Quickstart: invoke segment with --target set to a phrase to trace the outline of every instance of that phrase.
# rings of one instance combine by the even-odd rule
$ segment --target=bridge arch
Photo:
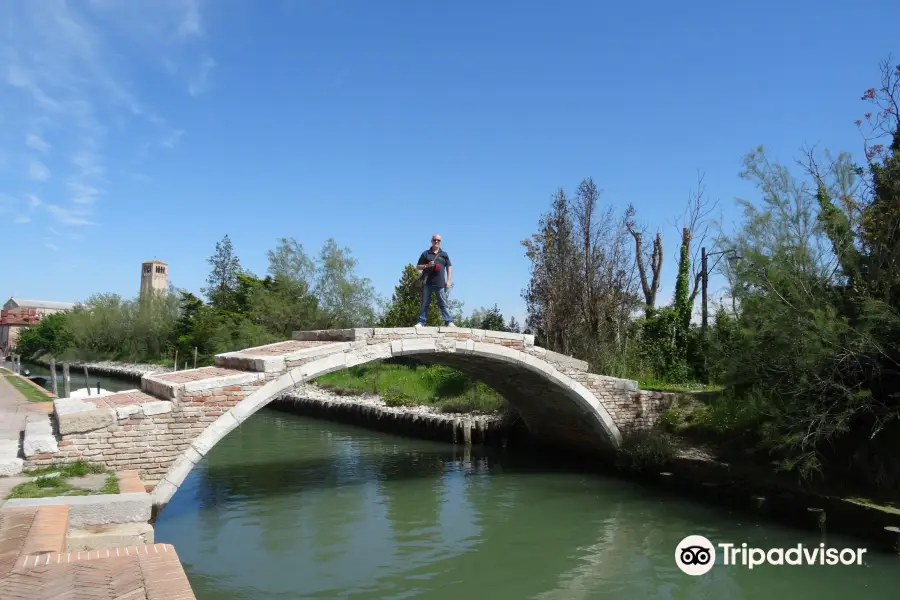
[[[192,469],[219,441],[260,409],[297,386],[328,373],[392,357],[413,356],[420,361],[453,367],[492,386],[517,410],[533,436],[546,442],[592,450],[616,448],[621,440],[621,432],[606,407],[591,390],[563,370],[539,356],[503,345],[439,336],[368,343],[335,344],[335,351],[284,371],[251,393],[207,426],[175,460],[152,491],[154,505],[162,507],[170,500]]]

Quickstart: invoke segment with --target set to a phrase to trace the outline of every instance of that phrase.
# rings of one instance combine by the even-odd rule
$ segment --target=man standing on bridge
[[[416,269],[423,272],[422,276],[424,277],[421,310],[416,327],[422,327],[426,324],[428,310],[430,305],[432,292],[436,294],[438,306],[445,326],[454,326],[448,311],[446,294],[451,285],[451,262],[447,253],[441,249],[442,238],[440,234],[433,234],[431,241],[431,247],[423,252],[420,256]]]

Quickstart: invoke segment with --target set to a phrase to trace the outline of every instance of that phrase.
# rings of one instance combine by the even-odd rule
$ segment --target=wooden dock
[[[66,537],[68,529],[68,505],[0,509],[0,600],[60,600],[77,598],[145,600],[196,600],[173,545],[154,544],[78,552],[66,552]]]

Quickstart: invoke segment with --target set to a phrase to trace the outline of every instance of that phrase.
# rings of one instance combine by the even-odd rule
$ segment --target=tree
[[[339,248],[334,239],[327,239],[320,253],[314,293],[319,305],[322,328],[343,328],[360,327],[373,323],[375,315],[375,292],[370,280],[359,276],[354,272],[358,261],[352,257],[350,248]]]
[[[635,244],[635,259],[639,274],[644,300],[645,316],[650,319],[656,309],[656,301],[660,283],[663,260],[663,248],[661,232],[657,232],[653,243],[652,250],[649,256],[650,270],[649,279],[646,267],[646,252],[643,241],[644,230],[637,228],[634,221],[635,210],[633,205],[629,204],[625,216],[626,228],[633,237]]]
[[[216,243],[215,253],[206,261],[211,265],[212,269],[207,279],[207,286],[202,290],[213,307],[224,310],[235,310],[235,296],[237,292],[239,281],[238,277],[242,272],[240,261],[234,252],[230,237],[226,234],[222,240]]]
[[[312,285],[315,274],[315,263],[306,253],[302,244],[298,243],[294,238],[280,238],[278,246],[273,250],[269,250],[267,254],[269,263],[268,272],[273,278],[285,278],[304,283],[308,286]]]
[[[411,263],[404,267],[399,281],[395,288],[392,298],[381,321],[381,327],[411,327],[418,321],[421,305],[421,293],[415,288],[415,281],[419,277],[419,273]],[[427,314],[426,326],[438,326],[443,324],[437,303],[432,301]]]
[[[497,305],[496,304],[489,309],[482,319],[479,328],[485,330],[498,331],[502,332],[507,331],[504,318]]]
[[[521,328],[518,322],[514,316],[510,316],[509,321],[505,328],[510,332],[515,333],[520,333]]]
[[[529,283],[522,295],[526,302],[527,314],[526,325],[535,330],[541,344],[549,349],[566,354],[570,352],[570,335],[579,313],[579,296],[573,285],[580,289],[580,276],[577,272],[578,261],[573,237],[573,227],[569,202],[564,190],[560,189],[553,199],[550,212],[540,219],[537,233],[522,242],[531,263],[531,275]]]

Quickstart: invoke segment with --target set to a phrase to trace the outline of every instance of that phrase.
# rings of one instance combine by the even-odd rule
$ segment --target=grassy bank
[[[35,477],[33,480],[20,484],[13,488],[7,498],[34,498],[64,496],[77,496],[103,494],[119,494],[118,478],[115,474],[102,466],[81,461],[72,464],[47,467],[28,471],[24,475]]]
[[[48,402],[54,400],[35,385],[33,385],[20,376],[6,369],[0,369],[7,381],[29,401],[34,402]]]
[[[442,412],[467,413],[495,413],[507,410],[507,401],[492,389],[480,382],[473,380],[457,370],[440,366],[407,365],[387,363],[371,363],[323,375],[315,380],[320,387],[342,395],[359,395],[365,393],[378,394],[389,406],[430,406]]]

